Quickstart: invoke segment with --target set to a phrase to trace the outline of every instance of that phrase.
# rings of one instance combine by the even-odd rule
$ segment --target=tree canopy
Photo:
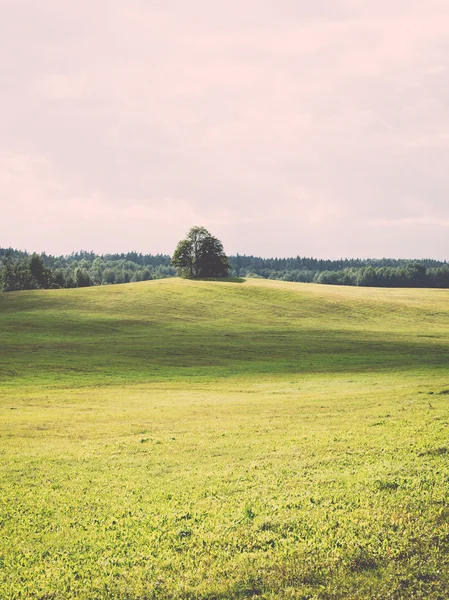
[[[224,277],[228,275],[230,267],[228,259],[224,252],[223,244],[206,229],[204,227],[196,226],[190,229],[185,239],[179,242],[172,259],[171,264],[178,268],[180,272],[184,277],[195,278],[201,278]]]
[[[135,282],[176,276],[180,271],[170,264],[170,256],[162,254],[143,254],[134,252],[100,255],[93,252],[81,251],[63,256],[54,256],[44,253],[38,255],[15,249],[0,247],[0,291],[13,291],[46,288],[66,288]],[[448,262],[431,259],[412,260],[408,259],[348,259],[328,260],[303,257],[277,258],[264,258],[239,254],[229,257],[229,276],[238,278],[255,277],[296,282],[311,282],[323,284],[358,286],[397,287],[449,288],[449,266]],[[189,243],[184,250],[188,256]],[[191,276],[189,268],[186,276]]]

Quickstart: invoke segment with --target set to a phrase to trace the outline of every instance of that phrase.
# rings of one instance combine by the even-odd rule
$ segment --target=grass
[[[0,295],[0,597],[10,600],[19,598],[104,600],[288,598],[313,599],[444,599],[449,597],[449,353],[449,291],[357,289],[249,280],[245,283],[165,280],[154,282],[86,289],[10,293]]]

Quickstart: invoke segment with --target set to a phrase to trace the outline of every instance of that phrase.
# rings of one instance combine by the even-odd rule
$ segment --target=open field
[[[310,599],[448,599],[449,590],[449,291],[345,288],[251,280],[244,283],[169,280],[85,289],[0,294],[0,599],[22,598],[99,600],[289,598]]]

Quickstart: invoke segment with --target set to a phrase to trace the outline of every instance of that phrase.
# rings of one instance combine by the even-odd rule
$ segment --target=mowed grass
[[[252,598],[351,599],[449,598],[449,292],[438,290],[390,290],[345,288],[249,280],[244,283],[166,280],[90,289],[9,293],[0,295],[0,598],[58,599],[231,599]]]

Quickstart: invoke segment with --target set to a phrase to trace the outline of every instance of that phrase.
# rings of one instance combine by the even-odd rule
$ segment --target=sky
[[[106,252],[170,253],[192,225],[204,225],[223,242],[226,252],[270,256],[449,258],[449,1],[437,0],[215,0],[0,0],[0,246],[62,254],[82,249]]]

